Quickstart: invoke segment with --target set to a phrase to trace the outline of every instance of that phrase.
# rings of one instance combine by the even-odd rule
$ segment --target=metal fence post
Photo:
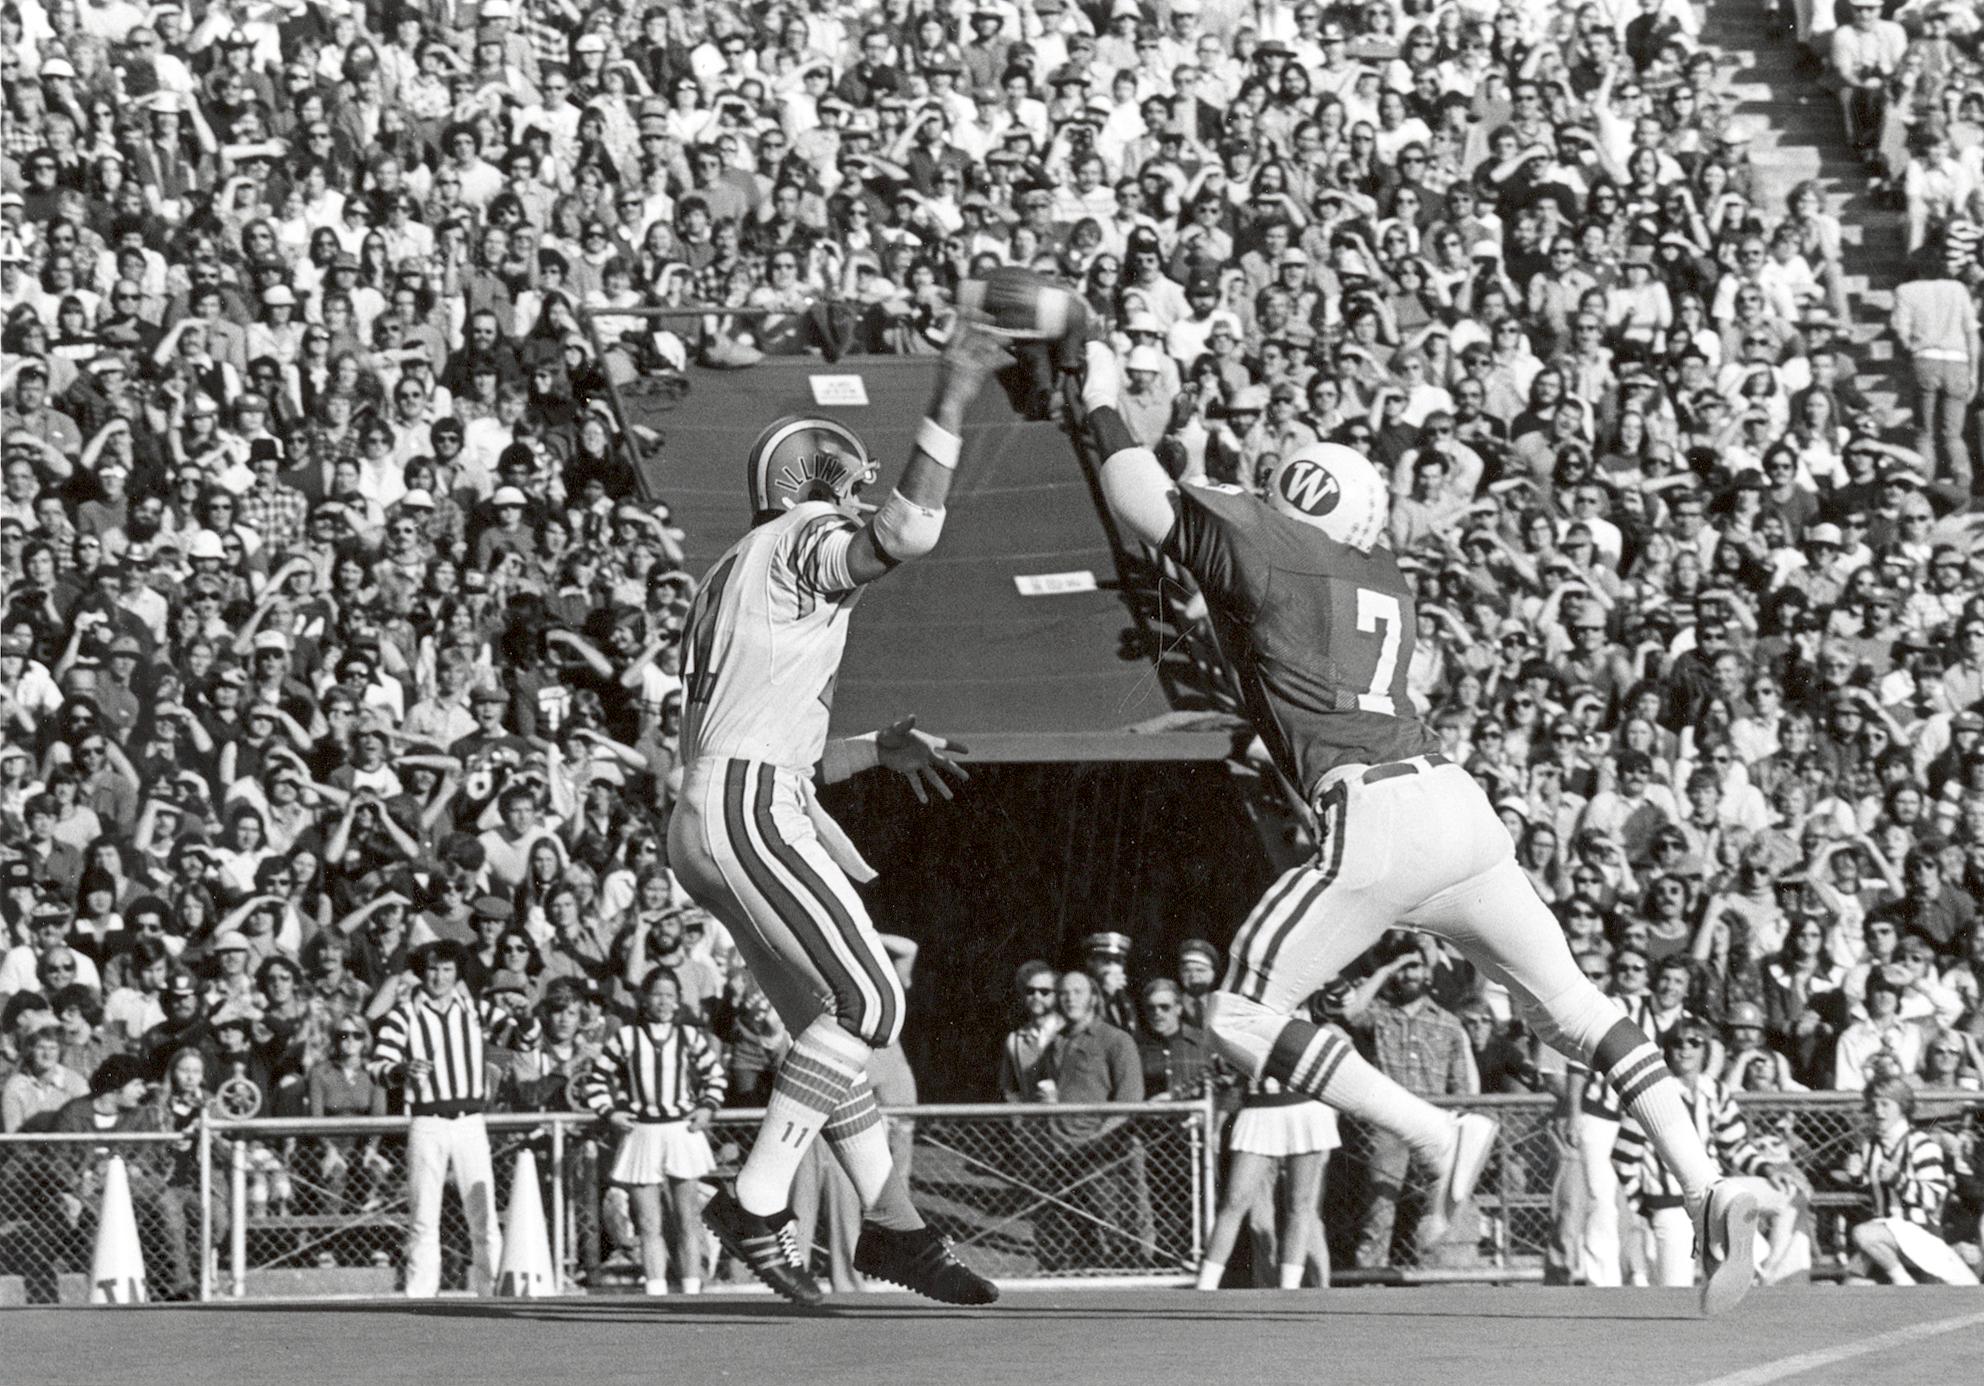
[[[211,1300],[213,1288],[213,1272],[215,1253],[211,1207],[213,1188],[212,1131],[209,1113],[203,1108],[200,1113],[197,1127],[199,1174],[200,1217],[198,1298],[202,1304]]]
[[[553,1120],[551,1128],[551,1163],[552,1169],[551,1192],[551,1230],[560,1292],[569,1289],[573,1283],[572,1269],[566,1233],[566,1125],[562,1117]]]
[[[1209,1083],[1201,1101],[1200,1186],[1195,1204],[1195,1215],[1202,1229],[1210,1229],[1217,1213],[1217,1188],[1219,1149],[1218,1115],[1214,1091]],[[1203,1251],[1202,1242],[1197,1250]]]
[[[237,1138],[231,1145],[230,1194],[230,1247],[231,1295],[235,1298],[244,1298],[247,1256],[247,1185],[248,1159],[247,1142]]]

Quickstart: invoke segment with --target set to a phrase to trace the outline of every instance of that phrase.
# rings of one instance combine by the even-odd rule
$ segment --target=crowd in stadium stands
[[[1447,750],[1482,778],[1579,958],[1713,1090],[1860,1089],[1885,1132],[1914,1089],[1978,1089],[1984,1068],[1984,561],[1972,498],[1984,237],[1984,86],[1977,6],[1944,0],[1801,0],[1784,16],[1905,219],[1905,245],[1855,245],[1822,185],[1763,197],[1698,7],[1683,0],[810,0],[754,5],[528,0],[6,0],[0,7],[0,315],[5,606],[0,661],[0,1050],[6,1130],[187,1124],[229,1078],[254,1111],[341,1115],[398,1109],[397,1076],[367,1062],[425,944],[452,941],[465,986],[490,1002],[491,1106],[575,1106],[591,1058],[656,966],[674,970],[684,1018],[718,1043],[732,1105],[760,1102],[783,1033],[714,922],[688,905],[662,859],[681,695],[678,643],[694,587],[667,504],[644,499],[607,389],[777,354],[940,351],[962,278],[1011,262],[1072,282],[1127,370],[1126,421],[1179,476],[1251,488],[1272,456],[1323,439],[1362,449],[1395,479],[1391,541],[1421,596],[1410,689]],[[1024,969],[1025,1024],[984,1046],[1014,1101],[1196,1094],[1219,1073],[1193,1020],[1220,962],[1209,945],[1134,979],[1106,936],[1090,970]],[[1588,1199],[1565,1240],[1604,1250],[1618,1112],[1526,1037],[1502,994],[1429,945],[1400,940],[1350,1001],[1442,1012],[1462,1061],[1447,1091],[1558,1091]],[[1977,1241],[1976,1137],[1944,1135],[1811,1173],[1958,1243]],[[257,1207],[285,1203],[295,1173],[356,1208],[380,1197],[390,1168],[377,1143],[350,1139],[306,1156],[256,1148]],[[1887,328],[1854,324],[1856,255],[1909,259]],[[184,1289],[189,1171],[173,1169],[156,1196],[182,1229],[171,1287]],[[95,1216],[81,1184],[59,1193],[71,1227]],[[1882,341],[1905,394],[1884,400]]]

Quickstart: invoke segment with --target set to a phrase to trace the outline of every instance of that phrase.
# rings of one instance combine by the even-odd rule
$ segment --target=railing
[[[226,1120],[213,1116],[181,1134],[0,1136],[0,1304],[85,1300],[106,1169],[113,1154],[125,1162],[151,1296],[197,1298],[392,1294],[399,1282],[407,1227],[406,1118]],[[913,1200],[973,1266],[998,1279],[1177,1279],[1197,1264],[1210,1218],[1216,1147],[1209,1103],[938,1105],[885,1109],[898,1159],[909,1158]],[[607,1179],[614,1136],[587,1113],[508,1113],[487,1115],[499,1210],[510,1207],[520,1152],[532,1152],[555,1275],[566,1292],[641,1287],[629,1196]],[[821,1145],[802,1168],[794,1199],[822,1277],[845,1281],[859,1212],[850,1186]],[[720,1112],[710,1133],[722,1175],[742,1165],[762,1111]],[[465,1284],[470,1257],[467,1223],[454,1196],[444,1201],[441,1235],[444,1287]]]
[[[87,1299],[92,1242],[109,1155],[125,1160],[152,1297],[176,1290],[188,1297],[390,1295],[400,1280],[407,1213],[404,1118],[208,1120],[186,1133],[0,1136],[0,1304]],[[910,1161],[912,1198],[972,1266],[1003,1281],[1184,1278],[1198,1262],[1213,1214],[1222,1122],[1208,1102],[1139,1104],[951,1105],[888,1109],[893,1147]],[[1566,1240],[1575,1246],[1578,1155],[1561,1143],[1550,1098],[1512,1095],[1443,1103],[1494,1114],[1502,1128],[1475,1202],[1438,1246],[1421,1245],[1414,1232],[1432,1172],[1405,1167],[1358,1122],[1342,1122],[1343,1144],[1328,1164],[1323,1210],[1335,1282],[1539,1281],[1561,1272]],[[573,1292],[640,1287],[627,1193],[608,1181],[612,1135],[585,1113],[490,1114],[499,1209],[509,1207],[519,1152],[532,1151],[559,1288]],[[1862,1200],[1829,1177],[1862,1137],[1857,1093],[1748,1094],[1740,1100],[1754,1132],[1776,1138],[1815,1184],[1814,1274],[1837,1275],[1851,1249],[1846,1233]],[[821,1276],[844,1278],[855,1225],[852,1191],[823,1150],[803,1167],[796,1198]],[[1952,1151],[1966,1142],[1975,1159],[1984,1095],[1958,1092],[1921,1094],[1916,1118]],[[761,1112],[721,1112],[711,1133],[721,1173],[734,1172],[748,1152]],[[466,1283],[468,1228],[451,1196],[441,1226],[445,1286]],[[1631,1267],[1635,1219],[1621,1220]]]

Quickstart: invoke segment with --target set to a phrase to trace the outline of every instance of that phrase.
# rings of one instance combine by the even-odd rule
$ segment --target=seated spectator
[[[1838,1174],[1867,1199],[1873,1215],[1853,1226],[1852,1240],[1866,1270],[1895,1285],[1930,1283],[1976,1285],[1979,1277],[1943,1238],[1943,1219],[1950,1188],[1948,1168],[1942,1147],[1932,1137],[1914,1127],[1915,1096],[1905,1080],[1891,1076],[1867,1084],[1864,1102],[1872,1131],[1862,1145],[1850,1153]]]

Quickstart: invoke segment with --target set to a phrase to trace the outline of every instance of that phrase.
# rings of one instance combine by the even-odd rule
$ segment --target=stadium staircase
[[[1807,179],[1816,179],[1826,192],[1828,209],[1841,220],[1851,338],[1859,361],[1855,378],[1870,399],[1892,418],[1904,408],[1905,398],[1893,344],[1883,330],[1905,267],[1904,216],[1874,190],[1874,180],[1848,144],[1838,101],[1800,51],[1784,15],[1766,12],[1764,0],[1719,0],[1708,7],[1702,35],[1705,47],[1719,55],[1734,121],[1753,136],[1749,147],[1758,208],[1770,224],[1783,217],[1789,190]]]

